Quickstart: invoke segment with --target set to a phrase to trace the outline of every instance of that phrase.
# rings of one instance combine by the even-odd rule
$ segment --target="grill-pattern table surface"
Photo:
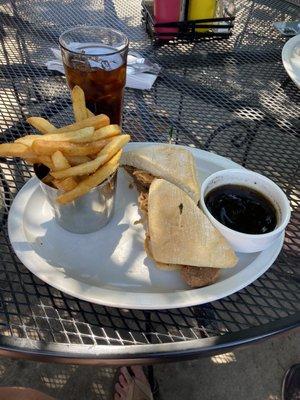
[[[229,40],[154,46],[141,27],[141,8],[139,0],[53,0],[5,0],[0,3],[0,117],[1,142],[10,141],[28,132],[27,115],[38,115],[46,117],[57,126],[70,122],[72,118],[70,95],[64,78],[57,73],[48,71],[43,64],[51,57],[50,48],[57,47],[59,34],[64,30],[77,24],[102,25],[122,30],[130,38],[130,47],[162,66],[162,71],[152,91],[126,90],[123,128],[137,141],[167,141],[169,128],[173,125],[177,143],[208,150],[229,158],[274,180],[287,193],[293,210],[291,221],[287,229],[283,251],[269,271],[251,285],[231,296],[207,305],[181,309],[158,311],[133,311],[94,305],[71,297],[45,284],[29,272],[16,258],[9,242],[7,231],[7,214],[17,192],[32,175],[32,169],[22,161],[0,159],[0,215],[1,221],[0,244],[0,346],[3,354],[13,351],[33,357],[38,355],[63,357],[82,362],[119,362],[131,359],[157,359],[190,356],[211,351],[222,351],[223,347],[257,339],[296,326],[300,319],[299,310],[300,285],[299,262],[300,193],[299,184],[299,91],[286,74],[281,61],[281,50],[285,40],[272,27],[273,21],[297,19],[299,8],[281,0],[237,0],[237,16],[233,35]]]

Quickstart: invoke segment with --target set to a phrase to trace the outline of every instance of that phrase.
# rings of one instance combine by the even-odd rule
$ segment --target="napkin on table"
[[[152,87],[161,69],[159,65],[151,62],[143,57],[138,53],[134,51],[129,51],[127,60],[126,81],[126,87],[135,89],[146,90],[150,90]],[[57,71],[63,74],[65,73],[62,60],[61,53],[59,49],[51,48],[51,50],[55,59],[50,60],[45,63],[48,70],[52,70]]]

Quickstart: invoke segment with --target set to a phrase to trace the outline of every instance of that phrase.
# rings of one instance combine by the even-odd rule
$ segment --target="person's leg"
[[[129,369],[123,366],[120,370],[119,379],[115,386],[115,391],[114,400],[153,400],[150,385],[147,378],[144,373],[142,366],[132,366],[130,368],[133,374],[130,374]]]
[[[54,398],[40,392],[36,390],[22,387],[0,387],[0,400],[55,400]]]

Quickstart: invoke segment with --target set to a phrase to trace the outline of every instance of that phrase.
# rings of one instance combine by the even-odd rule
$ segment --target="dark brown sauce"
[[[257,191],[246,186],[236,185],[224,185],[211,190],[205,197],[205,204],[210,212],[220,223],[233,230],[249,234],[264,234],[270,232],[275,229],[277,222],[276,210],[272,203],[263,195]]]

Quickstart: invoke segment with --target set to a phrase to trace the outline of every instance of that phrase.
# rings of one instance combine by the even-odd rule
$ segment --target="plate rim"
[[[66,281],[60,278],[54,282],[52,277],[47,277],[47,270],[42,269],[46,267],[51,270],[55,268],[40,257],[27,241],[20,219],[29,199],[38,186],[38,179],[34,177],[27,182],[17,194],[10,209],[8,217],[8,233],[11,244],[17,256],[27,269],[44,282],[67,294],[79,299],[106,306],[131,309],[155,310],[186,307],[208,303],[232,295],[250,284],[265,272],[273,263],[277,257],[283,245],[284,233],[268,248],[260,253],[246,268],[221,282],[201,288],[158,293],[121,291],[113,288],[109,289],[90,285],[84,282],[68,277],[67,286],[59,283]],[[198,153],[215,161],[219,164],[227,165],[224,169],[235,167],[239,169],[243,167],[229,159],[207,151],[187,146],[181,146],[189,149],[194,153]],[[133,148],[162,143],[140,142],[132,142],[126,146],[126,150]],[[80,284],[84,290],[80,293],[76,292],[76,282]],[[56,269],[58,276],[63,277],[68,275]],[[87,292],[97,292],[97,297]],[[219,289],[219,295],[213,292]],[[234,281],[240,283],[234,285]],[[253,266],[250,271],[249,265]],[[72,291],[72,285],[75,287]]]
[[[288,40],[284,45],[282,49],[282,62],[285,69],[290,78],[291,78],[298,88],[300,88],[300,67],[299,70],[299,75],[297,76],[292,67],[290,61],[290,54],[294,44],[298,43],[299,42],[300,44],[300,34],[297,34]]]

